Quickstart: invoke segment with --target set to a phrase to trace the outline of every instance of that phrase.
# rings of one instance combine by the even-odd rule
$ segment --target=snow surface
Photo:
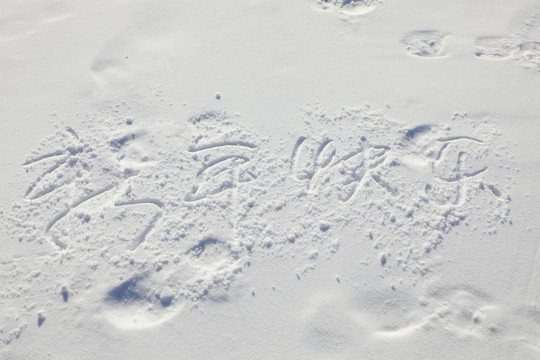
[[[540,4],[536,1],[347,0],[129,1],[4,1],[0,15],[1,124],[0,259],[0,358],[5,359],[477,359],[540,359],[540,194],[536,181],[540,175]]]

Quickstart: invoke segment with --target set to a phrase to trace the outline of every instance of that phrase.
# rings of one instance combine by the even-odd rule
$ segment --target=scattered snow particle
[[[119,258],[118,256],[114,256],[112,257],[111,257],[110,261],[113,265],[117,265],[118,264],[120,259]]]
[[[42,327],[41,326],[44,322],[46,320],[46,316],[45,316],[43,311],[39,311],[41,312],[38,312],[38,323],[37,321],[38,327]]]
[[[63,285],[61,290],[61,294],[63,298],[64,302],[67,302],[69,297],[69,293],[66,285]]]
[[[159,296],[160,301],[162,305],[162,306],[166,307],[170,305],[172,302],[174,298],[174,295],[172,291],[169,287],[165,287],[161,292]]]

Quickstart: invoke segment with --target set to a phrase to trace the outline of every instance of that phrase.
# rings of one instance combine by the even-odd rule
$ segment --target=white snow
[[[0,200],[0,359],[254,359],[540,359],[540,259],[537,180],[540,175],[540,5],[533,0],[476,2],[369,0],[232,1],[4,1],[0,18],[0,94],[1,154]]]

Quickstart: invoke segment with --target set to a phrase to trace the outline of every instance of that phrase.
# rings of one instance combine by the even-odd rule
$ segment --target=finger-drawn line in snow
[[[37,155],[24,161],[24,167],[34,167],[45,161],[49,161],[57,157],[63,156],[39,175],[27,190],[25,196],[29,201],[52,201],[57,204],[59,199],[46,200],[45,196],[61,190],[67,186],[71,186],[71,192],[84,192],[77,199],[67,203],[63,209],[48,221],[44,229],[44,233],[51,238],[51,242],[63,251],[69,244],[62,240],[60,236],[51,233],[55,227],[70,214],[92,200],[97,199],[104,194],[113,191],[117,191],[124,182],[131,177],[138,175],[139,171],[112,171],[112,164],[100,163],[99,167],[91,162],[100,156],[92,151],[88,151],[76,132],[70,128],[66,128],[59,134],[61,139],[65,140],[69,143],[64,149],[46,152],[42,155]],[[116,201],[114,206],[118,207],[130,205],[137,205],[152,204],[160,209],[151,219],[149,223],[135,239],[129,249],[134,250],[144,241],[147,235],[154,227],[162,214],[163,202],[157,199],[141,198],[124,201]],[[127,135],[107,142],[117,151],[129,140],[135,139],[135,135]],[[96,190],[92,182],[97,180],[109,182]],[[94,171],[95,178],[89,177]],[[100,172],[95,174],[96,166]],[[84,186],[81,190],[80,185]],[[69,197],[77,197],[73,195]]]
[[[113,189],[115,185],[110,185],[99,190],[92,192],[86,196],[83,197],[75,201],[65,210],[53,218],[47,225],[45,232],[48,233],[51,228],[58,222],[66,216],[73,210],[85,202],[90,200],[104,193]],[[60,246],[64,248],[66,247]]]
[[[218,122],[222,114],[212,112],[197,116],[191,122],[196,126],[209,126],[210,131],[222,131],[219,135],[223,140],[217,141],[212,138],[208,139],[208,134],[202,131],[194,138],[193,143],[188,146],[188,152],[195,153],[202,158],[202,164],[196,172],[196,179],[191,191],[185,195],[184,202],[196,202],[236,188],[238,184],[252,181],[256,179],[257,175],[249,169],[249,165],[258,147],[256,143],[243,139],[247,134],[238,133],[239,129],[234,129],[229,132],[215,129],[216,124],[211,122]]]
[[[147,204],[156,206],[159,210],[154,214],[148,223],[140,234],[133,240],[132,244],[129,248],[129,250],[133,251],[139,247],[145,240],[146,236],[152,231],[158,221],[163,215],[162,209],[164,205],[163,202],[157,199],[145,198],[139,199],[134,199],[126,201],[117,201],[114,205],[118,207],[125,206],[142,205]]]
[[[460,203],[465,186],[468,179],[473,178],[487,171],[488,166],[480,164],[467,168],[467,162],[477,163],[481,157],[482,149],[484,147],[484,141],[480,139],[469,136],[450,136],[436,139],[439,143],[443,143],[431,164],[432,173],[436,181],[453,186],[453,190],[449,191],[454,195],[450,198],[446,195],[444,199],[436,194],[437,191],[443,191],[438,187],[431,184],[426,185],[425,191],[433,201],[440,205],[444,205],[448,204],[457,205]]]
[[[459,140],[468,140],[479,143],[483,143],[483,141],[479,139],[473,138],[475,137],[465,136],[453,136],[451,137],[440,138],[436,140],[438,141],[441,142],[449,142]]]
[[[40,155],[35,156],[26,160],[22,165],[25,166],[35,165],[36,163],[57,157],[64,156],[58,160],[51,166],[45,169],[27,189],[25,193],[25,197],[31,200],[36,200],[69,184],[75,180],[74,175],[63,179],[63,176],[54,176],[61,167],[67,164],[67,166],[73,167],[78,160],[78,156],[83,150],[82,144],[77,144],[69,146],[61,150],[57,150]],[[78,136],[72,128],[65,128],[66,132],[70,134],[75,140],[79,140]],[[40,190],[34,191],[40,184],[48,180],[51,182]]]
[[[68,151],[58,150],[53,152],[34,157],[34,158],[27,159],[23,164],[24,165],[30,165],[36,162],[53,157],[59,156],[61,155],[65,155],[69,152]]]
[[[361,143],[353,150],[343,155],[338,156],[339,147],[334,140],[327,138],[319,141],[303,136],[299,136],[295,144],[290,157],[291,171],[294,178],[299,181],[306,181],[307,191],[312,193],[317,191],[320,187],[335,186],[341,187],[341,193],[338,197],[344,202],[349,201],[362,183],[365,175],[380,166],[385,160],[390,147],[382,145],[367,145],[367,147]],[[376,183],[384,187],[380,181]]]
[[[29,186],[25,193],[25,197],[31,200],[35,200],[40,198],[64,186],[65,185],[69,185],[74,179],[70,178],[66,179],[55,185],[51,185],[45,188],[40,191],[36,191],[32,196],[31,194],[38,185],[40,181],[44,179],[45,176],[52,174],[63,165],[65,164],[70,157],[70,155],[66,155],[66,156],[44,172],[34,183]]]
[[[201,200],[210,196],[216,195],[222,192],[235,188],[239,182],[247,182],[241,178],[239,167],[244,164],[248,163],[251,159],[246,156],[240,155],[226,155],[212,160],[206,163],[196,173],[197,183],[193,186],[192,191],[185,196],[184,201],[191,202]],[[255,178],[253,173],[246,171],[246,173]]]
[[[101,189],[94,191],[83,197],[75,201],[66,209],[54,217],[47,225],[45,229],[47,235],[54,226],[81,205],[108,192],[112,190],[116,190],[119,184],[120,183],[109,185]],[[163,214],[161,210],[158,210],[151,219],[148,224],[134,240],[132,244],[128,249],[132,251],[144,242],[147,235],[154,227]],[[114,207],[146,205],[144,204],[154,205],[160,209],[165,205],[160,200],[154,199],[135,199],[127,201],[118,201],[114,203]],[[54,237],[53,238],[53,243],[61,249],[66,249],[69,245]]]
[[[397,196],[399,195],[399,191],[395,188],[391,186],[388,182],[383,180],[379,175],[373,174],[372,176],[373,180],[387,192],[391,195],[393,196]]]
[[[244,147],[250,149],[256,149],[257,145],[255,144],[243,141],[222,141],[224,142],[209,143],[201,145],[191,145],[188,149],[189,152],[198,152],[204,150],[212,149],[222,147],[228,146],[239,147]]]

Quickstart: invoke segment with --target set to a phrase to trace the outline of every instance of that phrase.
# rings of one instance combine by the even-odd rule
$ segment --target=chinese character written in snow
[[[468,180],[473,178],[485,172],[488,168],[484,163],[488,150],[483,141],[469,136],[454,136],[436,139],[439,148],[432,162],[432,173],[434,177],[434,182],[426,185],[426,192],[434,202],[440,205],[450,204],[455,205],[459,204],[463,196]]]
[[[316,192],[327,188],[337,192],[339,200],[345,202],[349,201],[359,189],[359,187],[368,176],[372,178],[381,186],[386,185],[372,172],[383,163],[390,148],[384,145],[371,145],[364,136],[360,141],[352,147],[327,138],[321,140],[308,138],[301,135],[297,140],[291,155],[291,171],[294,178],[305,183],[308,192]]]
[[[190,192],[184,198],[185,202],[194,202],[237,188],[238,184],[252,181],[257,178],[255,165],[251,162],[258,147],[244,131],[223,114],[217,113],[206,113],[191,119],[192,124],[196,127],[196,132],[188,149],[193,155],[193,159],[200,163],[195,176],[195,181]]]

